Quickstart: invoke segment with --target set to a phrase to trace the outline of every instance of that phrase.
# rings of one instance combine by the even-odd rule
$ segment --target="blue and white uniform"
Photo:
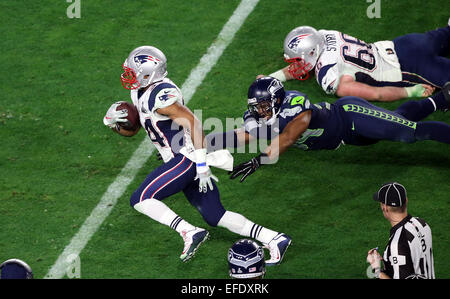
[[[317,62],[315,69],[316,80],[326,93],[335,95],[341,76],[346,75],[352,76],[354,80],[373,86],[394,86],[403,87],[423,83],[441,87],[450,80],[450,59],[444,57],[450,54],[450,26],[442,28],[421,34],[415,33],[401,36],[391,41],[381,41],[373,43],[368,43],[338,31],[328,30],[320,30],[319,33],[323,36],[325,43],[324,49]]]
[[[193,150],[192,140],[189,133],[183,127],[179,126],[168,117],[155,112],[159,109],[167,107],[177,102],[184,106],[184,101],[180,90],[169,78],[164,78],[163,80],[152,85],[145,91],[137,90],[131,90],[131,99],[138,110],[141,124],[146,131],[150,139],[163,158],[164,163],[170,161],[175,155],[179,153],[182,147],[187,147],[189,151]]]
[[[184,101],[180,90],[170,79],[166,78],[161,81],[155,83],[146,90],[131,90],[131,98],[138,110],[141,124],[146,131],[150,139],[161,155],[165,163],[152,171],[130,198],[131,206],[150,198],[161,200],[182,191],[192,205],[196,207],[208,224],[216,226],[225,212],[224,208],[221,203],[218,188],[212,180],[214,188],[205,193],[199,191],[199,181],[195,180],[196,174],[196,164],[180,152],[184,148],[188,153],[194,150],[191,137],[188,131],[178,125],[168,117],[158,113],[157,109],[167,107],[177,102],[184,105]]]

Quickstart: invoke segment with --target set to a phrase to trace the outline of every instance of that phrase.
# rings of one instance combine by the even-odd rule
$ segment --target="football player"
[[[280,264],[282,258],[291,242],[291,238],[283,233],[279,233],[254,223],[240,214],[227,210],[222,206],[218,189],[215,183],[217,179],[211,172],[204,143],[204,135],[201,123],[185,105],[181,91],[167,76],[166,58],[162,51],[152,46],[142,46],[133,50],[123,64],[122,85],[131,91],[131,98],[138,111],[141,125],[162,157],[164,164],[151,171],[144,181],[131,196],[130,205],[139,212],[162,224],[166,225],[178,232],[184,241],[184,249],[179,259],[186,261],[193,257],[199,246],[209,237],[209,233],[203,228],[196,227],[180,217],[163,202],[164,199],[182,191],[190,203],[199,211],[206,223],[212,226],[224,227],[237,234],[255,239],[263,243],[270,251],[271,258],[267,261],[268,265]],[[117,104],[113,104],[104,117],[104,124],[116,131],[127,136],[136,134],[133,132],[125,132],[119,123],[126,122],[127,111],[123,110],[116,111]]]
[[[441,91],[431,97],[417,101],[409,101],[404,103],[393,112],[376,106],[361,98],[351,96],[340,98],[333,104],[323,102],[316,104],[311,103],[306,94],[294,90],[285,91],[282,84],[278,79],[271,77],[262,77],[252,83],[248,91],[248,109],[244,114],[244,127],[236,130],[223,133],[212,133],[207,136],[209,147],[216,149],[222,146],[231,147],[227,141],[233,139],[232,147],[237,147],[255,139],[264,138],[272,142],[261,154],[247,162],[238,165],[233,169],[230,178],[234,179],[241,176],[241,182],[264,164],[269,164],[276,159],[292,145],[296,146],[304,150],[337,149],[341,145],[355,145],[360,146],[373,144],[383,140],[411,143],[424,140],[433,140],[450,144],[450,125],[442,122],[430,121],[421,121],[436,110],[448,111],[450,104],[450,82],[446,83]]]
[[[309,77],[310,72],[314,71],[317,82],[327,94],[334,94],[340,97],[347,96],[358,96],[370,101],[393,101],[408,97],[426,97],[431,95],[436,88],[442,88],[444,84],[450,80],[450,59],[446,58],[450,53],[450,18],[449,25],[445,27],[424,33],[413,33],[398,37],[392,40],[369,43],[335,30],[317,30],[308,26],[298,27],[289,32],[284,41],[284,57],[288,66],[269,75],[282,81],[294,79],[305,80]],[[257,78],[264,76],[260,74]]]

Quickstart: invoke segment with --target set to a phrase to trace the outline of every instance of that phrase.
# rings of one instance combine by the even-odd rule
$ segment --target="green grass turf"
[[[0,261],[13,257],[23,259],[31,265],[37,278],[43,277],[87,217],[145,136],[142,131],[135,138],[123,138],[110,132],[102,123],[102,117],[112,102],[129,98],[120,83],[121,64],[130,50],[142,44],[151,44],[162,49],[168,58],[169,75],[180,87],[239,3],[235,1],[149,1],[96,1],[81,0],[81,19],[67,19],[66,1],[37,1],[4,1],[0,3],[0,23],[2,30],[0,121],[1,158],[0,195]],[[336,151],[304,152],[294,148],[285,153],[276,165],[264,167],[241,184],[230,180],[224,171],[216,170],[223,204],[227,209],[241,213],[255,222],[293,236],[293,242],[281,266],[268,269],[267,278],[365,278],[367,249],[377,246],[384,248],[388,238],[389,227],[371,196],[383,182],[395,180],[404,184],[409,192],[409,212],[426,220],[432,226],[436,277],[450,278],[449,228],[450,194],[449,146],[432,142],[412,144],[381,142],[371,147],[343,147]],[[244,111],[247,88],[257,74],[271,72],[285,65],[282,59],[282,40],[294,26],[306,24],[320,28],[340,30],[369,42],[386,39],[412,32],[423,32],[447,24],[450,5],[437,1],[381,1],[381,19],[370,19],[366,17],[367,2],[362,0],[346,1],[277,1],[261,0],[189,103],[191,109],[203,109],[203,118],[218,117],[224,122],[226,117],[239,118]],[[160,164],[153,155],[141,169],[110,215],[80,255],[82,278],[227,278],[226,250],[240,237],[221,228],[209,228],[212,239],[203,245],[195,259],[184,265],[178,258],[183,246],[181,238],[167,227],[154,222],[130,208],[128,198],[149,172]],[[195,225],[206,227],[201,217],[180,193],[164,201],[181,216]],[[286,89],[299,89],[308,94],[313,102],[337,100],[324,94],[314,79],[306,82],[286,82]],[[448,115],[438,111],[429,120],[448,121]],[[236,164],[249,159],[254,154],[235,154]],[[401,102],[379,105],[392,110]]]

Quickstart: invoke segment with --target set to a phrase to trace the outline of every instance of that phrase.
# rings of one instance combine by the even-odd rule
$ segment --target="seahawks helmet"
[[[254,241],[247,239],[241,239],[232,245],[228,253],[229,275],[233,278],[241,278],[245,279],[254,278],[263,278],[265,274],[265,265],[263,248]]]
[[[9,259],[1,264],[0,267],[1,275],[1,279],[33,279],[33,275],[31,267],[23,261],[18,259]]]
[[[279,79],[268,76],[255,80],[250,86],[248,92],[248,99],[247,101],[249,113],[258,121],[263,118],[267,124],[275,119],[280,109],[282,101],[284,100],[285,94],[284,86]]]
[[[309,77],[309,73],[315,66],[319,57],[324,49],[325,41],[322,35],[315,29],[309,26],[302,26],[296,28],[289,32],[284,41],[284,54],[285,60],[289,65],[289,73],[296,78],[300,80],[305,80]]]
[[[160,81],[167,76],[166,64],[167,60],[163,52],[155,47],[149,46],[142,46],[133,50],[125,61],[122,67],[124,71],[121,76],[121,80],[123,87],[130,90],[144,88],[146,87],[154,82]]]

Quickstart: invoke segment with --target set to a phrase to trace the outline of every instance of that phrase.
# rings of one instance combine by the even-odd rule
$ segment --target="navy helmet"
[[[285,96],[285,92],[284,87],[280,80],[269,76],[268,76],[257,79],[250,86],[248,90],[248,99],[247,101],[249,113],[258,121],[260,119],[264,119],[268,121],[273,118],[275,118],[279,111]]]
[[[1,264],[0,267],[1,275],[1,279],[33,279],[33,275],[31,267],[23,261],[18,259],[9,259]]]
[[[254,278],[263,278],[265,274],[265,264],[263,248],[254,241],[247,239],[242,239],[233,244],[233,245],[229,250],[228,255],[229,273],[232,278],[241,278],[245,279]]]

